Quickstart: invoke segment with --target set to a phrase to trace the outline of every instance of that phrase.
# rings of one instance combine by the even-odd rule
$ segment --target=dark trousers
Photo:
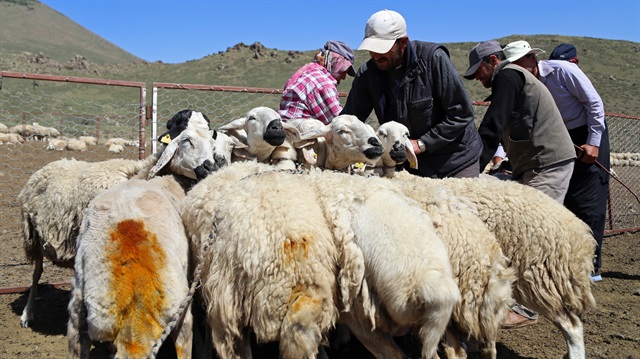
[[[594,263],[595,270],[599,270],[601,266],[601,252],[604,233],[609,183],[609,174],[596,163],[590,164],[583,163],[577,158],[575,164],[568,191],[563,204],[579,218],[589,225],[597,242]],[[608,170],[610,169],[610,151],[608,129],[604,130],[599,148],[599,155],[597,161]],[[588,127],[583,126],[569,131],[573,143],[579,146],[586,143]],[[578,150],[578,158],[582,154]]]

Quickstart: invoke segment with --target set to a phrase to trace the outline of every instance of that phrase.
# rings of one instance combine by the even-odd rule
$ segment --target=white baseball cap
[[[365,29],[365,35],[364,39],[357,50],[365,50],[381,54],[387,53],[390,50],[397,39],[407,36],[406,27],[406,23],[403,17],[398,13],[394,11],[385,9],[374,13],[367,21]]]
[[[518,41],[515,41],[508,44],[502,49],[504,53],[507,61],[512,62],[516,61],[525,56],[531,54],[536,54],[544,53],[543,49],[536,48],[532,48],[527,41],[522,40]]]

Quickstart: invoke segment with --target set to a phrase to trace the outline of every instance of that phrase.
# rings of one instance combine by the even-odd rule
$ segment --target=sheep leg
[[[348,313],[343,313],[340,317],[340,322],[346,325],[357,339],[378,359],[387,358],[408,358],[397,345],[391,336],[378,329],[373,329],[369,320],[363,317],[360,321],[353,316],[353,312]]]
[[[483,359],[496,359],[497,357],[497,353],[496,344],[495,340],[487,340],[479,342],[479,346],[481,357]]]
[[[467,359],[467,354],[462,347],[456,331],[452,326],[449,326],[446,331],[444,335],[444,339],[442,343],[443,348],[446,358],[451,359]]]
[[[290,304],[289,309],[282,323],[280,335],[280,359],[285,359],[316,358],[322,335],[322,331],[318,323],[323,311],[322,300],[305,294],[301,294]]]
[[[187,306],[184,316],[177,331],[175,329],[173,334],[172,332],[172,337],[175,345],[177,357],[179,359],[189,359],[191,358],[193,335],[193,316],[191,310],[191,306]]]
[[[90,356],[91,340],[88,334],[88,328],[86,307],[84,305],[83,293],[78,284],[74,282],[68,307],[69,317],[67,328],[68,350],[68,359],[79,358],[88,359]]]
[[[578,316],[567,310],[565,312],[557,314],[553,319],[554,324],[561,330],[567,344],[568,352],[568,359],[586,359],[586,354],[584,342],[583,327],[582,322]]]
[[[34,318],[34,310],[35,298],[37,294],[38,287],[38,283],[41,277],[43,270],[43,257],[41,253],[35,258],[34,271],[32,277],[32,285],[30,289],[28,299],[25,307],[21,316],[21,328],[27,328],[33,322]]]

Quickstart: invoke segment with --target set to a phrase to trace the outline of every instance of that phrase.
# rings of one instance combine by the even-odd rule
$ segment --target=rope
[[[597,165],[607,173],[619,183],[633,195],[640,204],[640,199],[636,193],[632,190],[614,173],[610,171],[606,168],[600,163],[596,160],[595,163]],[[580,154],[579,159],[580,159],[584,156],[585,152],[582,148],[574,144],[574,147],[580,151],[581,151],[581,156]]]
[[[168,336],[175,328],[178,323],[183,321],[186,311],[192,300],[196,290],[201,281],[203,262],[202,258],[204,258],[215,236],[216,228],[215,223],[213,223],[214,230],[209,235],[209,240],[204,243],[202,253],[197,263],[194,273],[194,277],[187,295],[181,304],[176,313],[153,346],[152,351],[151,359],[155,359],[157,356],[161,346]]]

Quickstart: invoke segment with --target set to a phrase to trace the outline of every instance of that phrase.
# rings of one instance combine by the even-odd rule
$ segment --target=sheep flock
[[[501,325],[513,301],[524,304],[557,325],[566,342],[568,359],[584,359],[590,345],[584,342],[582,315],[595,305],[590,277],[595,242],[587,226],[559,203],[532,188],[482,175],[475,179],[427,179],[409,174],[401,165],[417,166],[406,128],[398,123],[384,123],[377,130],[349,115],[338,116],[328,125],[309,119],[282,120],[276,111],[259,106],[213,130],[206,115],[194,110],[182,110],[167,122],[167,131],[159,137],[160,149],[146,159],[93,162],[58,160],[35,172],[19,194],[25,255],[34,265],[33,283],[20,323],[27,328],[39,320],[33,306],[45,258],[58,266],[74,268],[67,334],[70,358],[89,358],[92,341],[110,342],[114,356],[124,358],[150,358],[167,349],[179,358],[252,358],[256,343],[278,342],[279,358],[327,358],[326,346],[349,345],[351,334],[376,358],[408,358],[397,337],[412,338],[422,358],[466,358],[472,343],[476,343],[482,358],[496,358]],[[71,143],[52,135],[47,140],[52,150],[68,149]],[[127,141],[108,142],[110,152],[120,151]],[[94,138],[83,138],[76,141],[92,147]],[[639,161],[630,153],[624,161]]]

